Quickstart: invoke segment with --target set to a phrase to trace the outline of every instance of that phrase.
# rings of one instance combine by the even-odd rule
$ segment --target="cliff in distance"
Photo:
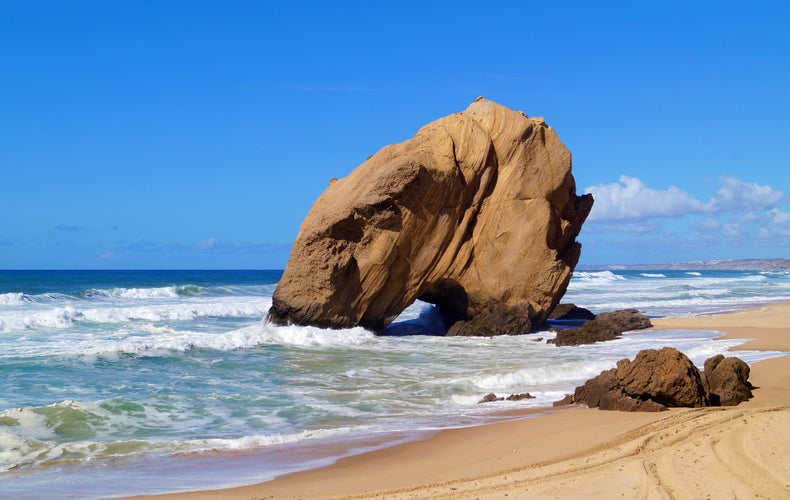
[[[565,292],[582,246],[575,240],[593,204],[591,195],[577,196],[569,152],[543,118],[533,118],[480,97],[464,111],[442,118],[421,128],[411,140],[384,147],[343,179],[332,180],[303,222],[282,277],[274,293],[269,321],[337,328],[360,326],[380,332],[417,298],[439,306],[449,335],[489,335],[526,333],[543,321]]]

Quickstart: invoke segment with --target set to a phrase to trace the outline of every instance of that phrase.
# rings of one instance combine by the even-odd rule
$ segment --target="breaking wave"
[[[182,286],[176,286],[145,288],[123,288],[97,289],[89,289],[76,295],[79,297],[89,299],[96,298],[146,299],[167,298],[192,297],[203,292],[204,288],[193,285],[186,285]]]
[[[158,322],[163,321],[185,321],[199,318],[214,317],[244,318],[263,317],[271,305],[271,298],[260,297],[191,302],[185,302],[132,306],[117,306],[91,307],[85,308],[78,304],[33,311],[28,310],[16,312],[0,312],[0,332],[6,332],[45,328],[61,329],[70,327],[77,323],[115,324],[138,321]]]

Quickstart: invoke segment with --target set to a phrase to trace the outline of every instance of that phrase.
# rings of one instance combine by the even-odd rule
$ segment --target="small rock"
[[[490,393],[486,395],[479,401],[478,400],[478,404],[486,403],[505,400],[504,399],[503,397],[497,397],[494,393]]]
[[[535,397],[528,393],[523,393],[519,394],[512,394],[506,398],[505,399],[509,401],[516,401],[526,399],[535,399],[533,398]]]
[[[528,393],[512,394],[507,397],[498,397],[493,393],[489,393],[482,398],[478,403],[479,404],[498,401],[505,401],[503,400],[511,401],[517,401],[525,399],[532,399],[535,397]]]
[[[563,399],[553,402],[553,406],[557,407],[558,406],[565,406],[570,405],[575,403],[573,395],[569,394],[566,394]]]

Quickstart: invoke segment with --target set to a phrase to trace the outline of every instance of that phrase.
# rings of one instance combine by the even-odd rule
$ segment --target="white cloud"
[[[720,229],[721,225],[718,219],[711,217],[707,217],[703,219],[692,224],[692,226],[702,231],[711,231]]]
[[[638,178],[621,175],[618,183],[602,184],[586,188],[585,192],[592,193],[595,201],[589,220],[595,222],[635,221],[652,218],[672,218],[692,214],[713,215],[728,212],[773,210],[777,202],[784,198],[783,193],[769,186],[746,182],[733,177],[724,177],[720,179],[721,186],[706,203],[679,188],[672,186],[665,190],[658,190],[648,187]],[[755,218],[754,214],[744,214],[744,221]]]
[[[759,231],[758,235],[761,240],[776,241],[781,238],[788,243],[786,238],[790,238],[790,213],[775,208],[767,212],[767,221]]]
[[[714,199],[714,203],[717,211],[736,210],[765,210],[773,208],[777,202],[783,198],[783,193],[774,189],[767,185],[763,186],[753,183],[744,182],[736,178],[730,177],[722,177],[720,180],[723,185],[717,191]]]
[[[721,235],[732,240],[744,238],[748,235],[747,227],[737,222],[729,222],[724,224],[721,228]]]
[[[590,232],[607,233],[626,233],[631,234],[654,233],[661,229],[659,225],[652,221],[640,221],[638,222],[625,221],[621,222],[603,222],[584,225],[586,231],[589,227]]]
[[[621,175],[618,183],[602,184],[586,188],[585,192],[593,194],[595,202],[589,218],[590,221],[618,221],[635,220],[653,217],[676,217],[691,213],[709,213],[713,210],[711,203],[703,203],[684,191],[674,186],[662,191],[650,188],[637,178]]]
[[[770,210],[769,209],[768,214],[772,223],[779,226],[790,226],[790,213],[774,208]]]
[[[217,239],[213,237],[209,237],[209,238],[199,241],[198,246],[201,250],[205,250],[210,249],[218,244],[218,240]]]
[[[755,212],[745,212],[747,213],[737,215],[733,217],[733,220],[739,223],[743,224],[758,221],[761,217]]]

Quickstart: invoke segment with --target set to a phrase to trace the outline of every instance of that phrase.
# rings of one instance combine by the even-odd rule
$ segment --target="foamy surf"
[[[265,319],[279,272],[142,271],[138,272],[35,272],[18,276],[19,286],[0,288],[0,357],[5,375],[0,381],[0,471],[0,491],[50,496],[64,480],[85,486],[86,496],[103,496],[102,479],[114,473],[143,493],[152,491],[141,486],[165,469],[178,476],[180,460],[208,460],[228,452],[255,455],[249,470],[280,471],[305,465],[289,462],[295,455],[287,450],[338,440],[344,444],[372,436],[380,443],[438,429],[488,422],[501,409],[546,407],[589,378],[644,349],[672,345],[689,354],[696,364],[735,345],[733,341],[713,341],[717,332],[636,332],[609,343],[560,348],[546,342],[553,334],[547,331],[518,337],[449,338],[433,336],[441,330],[441,314],[430,304],[415,302],[382,336],[360,328],[338,330],[266,324]],[[576,274],[564,299],[597,312],[635,306],[651,315],[707,313],[740,306],[753,300],[790,300],[790,273],[647,272],[665,277],[641,276],[642,272],[594,271]],[[529,392],[534,399],[481,405],[477,402],[489,391],[499,396]],[[751,362],[777,354],[739,350],[739,356]],[[0,283],[15,283],[13,274],[0,276]]]

